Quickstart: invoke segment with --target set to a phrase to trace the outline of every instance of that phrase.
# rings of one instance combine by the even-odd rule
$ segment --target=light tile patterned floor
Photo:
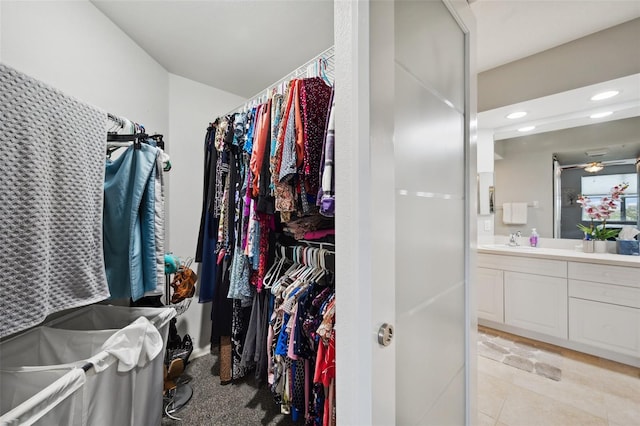
[[[483,357],[478,356],[478,425],[483,426],[487,425],[508,426],[584,426],[589,425],[640,426],[640,369],[500,332],[482,327],[480,331],[500,336],[508,340],[519,341],[542,348],[557,356],[562,370],[562,380],[556,381]]]

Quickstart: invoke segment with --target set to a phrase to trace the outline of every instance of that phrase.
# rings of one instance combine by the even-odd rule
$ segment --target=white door
[[[337,362],[338,423],[348,425],[416,425],[421,424],[456,425],[473,423],[473,367],[469,334],[475,325],[475,310],[471,310],[470,281],[471,246],[475,220],[475,153],[472,147],[472,120],[475,116],[475,76],[470,72],[473,19],[466,1],[371,1],[349,2],[335,1],[336,88],[336,189],[339,196],[336,220]],[[378,330],[385,322],[395,327],[390,346],[378,343]]]

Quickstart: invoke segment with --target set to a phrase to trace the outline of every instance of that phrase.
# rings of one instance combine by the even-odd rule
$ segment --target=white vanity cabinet
[[[565,339],[567,338],[567,262],[544,259],[486,254],[479,254],[478,263],[478,318],[506,324],[512,326]]]
[[[504,290],[503,283],[504,271],[480,267],[477,270],[477,301],[478,317],[484,319],[500,323],[504,323]]]
[[[633,256],[585,253],[562,249],[546,249],[498,248],[479,249],[476,275],[479,324],[527,337],[640,367],[640,258]]]
[[[640,272],[637,268],[569,262],[569,340],[633,356],[640,356]]]

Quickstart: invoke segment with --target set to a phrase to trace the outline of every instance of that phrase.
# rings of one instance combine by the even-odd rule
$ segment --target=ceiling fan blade
[[[634,159],[625,159],[623,160],[612,160],[604,162],[605,167],[606,166],[617,165],[631,165],[635,164],[636,160]]]

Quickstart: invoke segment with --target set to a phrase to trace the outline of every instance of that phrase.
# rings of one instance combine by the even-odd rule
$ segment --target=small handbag
[[[173,279],[170,285],[173,289],[173,294],[171,298],[171,303],[175,304],[185,299],[193,297],[195,293],[195,285],[198,279],[197,275],[193,270],[189,268],[191,261],[190,261],[185,265],[181,265],[179,269],[175,274]]]

